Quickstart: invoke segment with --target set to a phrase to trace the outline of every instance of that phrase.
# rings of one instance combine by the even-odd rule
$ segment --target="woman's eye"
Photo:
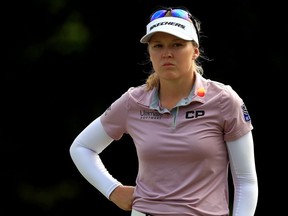
[[[179,47],[183,45],[180,43],[176,43],[172,45],[175,47]]]
[[[160,44],[156,44],[152,47],[157,48],[159,48],[164,47]]]

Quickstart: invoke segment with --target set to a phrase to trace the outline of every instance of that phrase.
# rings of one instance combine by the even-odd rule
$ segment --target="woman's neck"
[[[160,81],[159,90],[159,98],[161,106],[167,108],[167,109],[171,109],[176,106],[177,103],[182,99],[188,96],[189,96],[191,90],[193,86],[195,77],[194,78],[194,74],[191,79],[181,80],[177,81],[179,82],[171,81],[166,81],[162,80]]]

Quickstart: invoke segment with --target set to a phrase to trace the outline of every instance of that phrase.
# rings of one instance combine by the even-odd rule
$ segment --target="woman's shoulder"
[[[236,94],[237,96],[237,93],[232,87],[230,84],[226,84],[226,83],[211,79],[206,78],[202,78],[202,81],[206,82],[207,87],[209,87],[209,88],[214,90],[215,91],[216,91],[229,94]]]
[[[130,87],[127,91],[126,93],[129,98],[138,103],[145,105],[149,105],[152,96],[154,91],[152,90],[147,90],[147,85],[145,84],[140,85],[135,87]]]
[[[229,84],[215,80],[207,78],[201,76],[200,80],[199,80],[201,84],[200,85],[206,86],[207,90],[207,94],[213,97],[217,95],[221,97],[224,100],[229,100],[233,99],[241,100],[240,96],[239,95],[233,87]]]
[[[142,84],[142,85],[131,87],[128,88],[127,93],[129,93],[131,95],[135,96],[139,96],[145,94],[145,95],[150,93],[151,91],[152,90],[147,90],[147,84]]]

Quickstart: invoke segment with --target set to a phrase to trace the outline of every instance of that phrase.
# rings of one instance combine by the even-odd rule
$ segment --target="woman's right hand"
[[[120,208],[126,211],[131,211],[132,209],[133,195],[135,188],[135,186],[129,186],[121,185],[114,189],[109,198],[110,200]]]

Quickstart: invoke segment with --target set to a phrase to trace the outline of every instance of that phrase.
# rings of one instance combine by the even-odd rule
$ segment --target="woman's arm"
[[[227,142],[228,153],[229,155],[231,172],[233,180],[234,186],[233,216],[253,216],[256,210],[257,203],[258,199],[258,183],[256,169],[255,165],[254,150],[254,144],[251,130],[250,132],[238,139],[234,141]]]
[[[102,125],[99,116],[81,132],[75,139],[70,147],[70,154],[73,161],[79,171],[86,179],[90,183],[96,188],[105,196],[109,199],[111,192],[117,187],[122,184],[109,174],[101,160],[99,155],[113,140],[106,133]]]

